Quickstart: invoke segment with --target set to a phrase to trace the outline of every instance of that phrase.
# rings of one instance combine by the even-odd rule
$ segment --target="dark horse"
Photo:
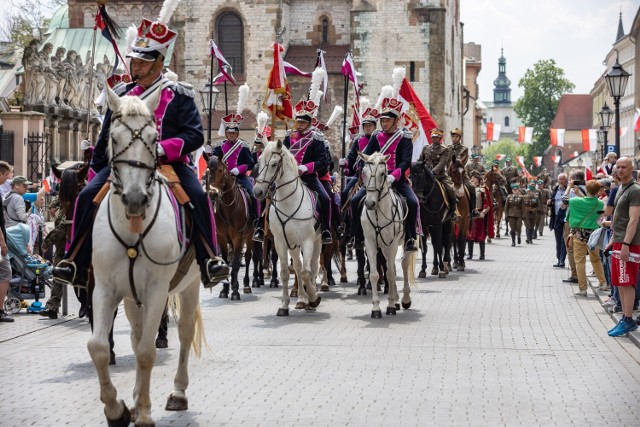
[[[215,214],[217,234],[218,241],[220,245],[223,258],[229,263],[229,246],[232,252],[231,265],[231,300],[240,300],[238,276],[243,247],[247,246],[244,257],[246,269],[243,281],[244,293],[253,293],[249,284],[249,271],[254,243],[252,239],[255,227],[249,217],[249,210],[255,207],[249,206],[245,208],[245,197],[248,203],[250,199],[246,193],[243,197],[243,190],[237,182],[234,176],[230,174],[224,161],[214,155],[209,161],[208,166],[211,184],[214,189],[212,197],[216,205]],[[257,252],[254,256],[254,271],[253,276],[255,280],[259,280],[258,262],[261,257]],[[229,294],[229,284],[225,283],[220,293],[220,298],[227,298]]]
[[[431,170],[427,168],[424,162],[415,162],[411,168],[411,176],[412,186],[420,202],[420,218],[423,230],[428,232],[431,239],[434,252],[433,257],[433,266],[431,274],[436,275],[440,278],[446,278],[449,271],[445,261],[450,245],[451,224],[449,220],[443,222],[448,210],[445,201],[444,187],[438,183]],[[422,265],[418,277],[425,278],[427,265],[426,260],[426,233],[421,246],[422,256]]]
[[[454,251],[454,263],[453,268],[459,271],[465,271],[465,265],[464,256],[465,254],[467,233],[471,222],[471,216],[470,195],[464,181],[464,167],[458,159],[454,159],[449,167],[449,175],[453,181],[457,199],[457,207],[459,215],[455,227],[451,233]]]

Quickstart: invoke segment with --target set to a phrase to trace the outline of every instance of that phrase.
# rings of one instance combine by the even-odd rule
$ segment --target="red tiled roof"
[[[290,45],[285,56],[285,60],[300,69],[307,72],[312,72],[315,68],[317,56],[317,46],[304,46]],[[343,60],[350,47],[349,45],[334,45],[330,46],[324,46],[323,49],[325,51],[324,58],[328,74],[339,73],[342,65]]]
[[[592,109],[593,105],[591,96],[587,94],[564,94],[561,97],[556,115],[552,122],[550,127],[556,129],[576,130],[589,129],[593,126],[593,122]]]

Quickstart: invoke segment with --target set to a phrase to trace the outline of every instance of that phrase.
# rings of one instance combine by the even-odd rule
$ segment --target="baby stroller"
[[[43,309],[40,299],[45,297],[45,286],[51,287],[51,275],[52,267],[49,262],[38,256],[32,256],[27,254],[27,245],[29,241],[29,227],[25,224],[20,224],[7,228],[7,242],[8,252],[12,269],[12,278],[10,282],[9,291],[4,306],[5,313],[17,314],[25,306],[28,313],[36,313]],[[25,299],[36,299],[31,305],[26,304]]]

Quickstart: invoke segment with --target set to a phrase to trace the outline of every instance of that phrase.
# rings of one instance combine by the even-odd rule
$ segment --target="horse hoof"
[[[367,295],[367,292],[365,287],[364,286],[360,286],[358,289],[358,295]]]
[[[375,310],[371,312],[371,317],[375,319],[379,319],[383,317],[382,316],[381,311],[377,310],[377,311]]]
[[[295,306],[295,309],[301,310],[299,309],[305,309],[306,305],[304,302],[297,302]]]
[[[461,265],[458,265],[456,269],[458,271],[465,271],[465,267]]]
[[[321,287],[321,291],[326,292],[330,290],[328,284],[322,284]]]
[[[348,283],[348,281],[347,277],[341,277],[340,279],[340,283]]]
[[[432,268],[431,275],[438,275],[438,270],[439,269],[435,268],[433,270]]]
[[[336,283],[334,279],[329,279],[328,281],[328,285],[331,286],[336,286]]]
[[[228,292],[222,291],[221,291],[219,295],[219,298],[228,298]]]
[[[245,288],[244,286],[243,292],[246,294],[251,294],[252,292],[252,291],[251,287],[246,286]]]
[[[313,307],[309,304],[306,304],[305,306],[305,310],[308,312],[315,312],[316,310],[317,309]]]
[[[408,309],[410,308],[412,303],[411,302],[410,300],[408,303],[402,302],[401,305],[402,303],[402,308],[404,309]]]
[[[188,409],[188,400],[184,397],[177,397],[172,394],[168,397],[165,410],[170,411],[182,411]]]
[[[372,290],[371,283],[372,282],[368,281],[366,287],[367,290]]]
[[[124,403],[121,399],[120,401],[124,407],[123,412],[119,419],[115,420],[111,420],[107,418],[107,425],[110,427],[128,427],[131,422],[131,412]]]
[[[280,317],[284,317],[289,316],[289,309],[280,308],[279,310],[278,308],[277,316]]]
[[[452,266],[453,269],[457,269],[458,265],[457,261],[456,263],[455,261]]]
[[[440,272],[438,275],[438,277],[442,279],[447,277],[447,273],[443,272]]]
[[[394,307],[387,307],[386,312],[387,315],[396,315],[396,308]]]
[[[319,306],[321,301],[321,299],[320,295],[318,295],[316,300],[312,302],[309,302],[309,306],[312,308],[315,308]]]
[[[279,287],[279,283],[276,279],[275,281],[271,281],[269,287],[272,288],[277,288]]]
[[[396,310],[400,310],[400,303],[395,303],[395,306]]]
[[[418,278],[426,278],[426,272],[425,270],[421,270],[418,275]]]
[[[291,291],[290,296],[292,298],[298,297],[298,291],[294,289],[294,290]]]
[[[232,291],[231,298],[229,298],[233,301],[239,301],[240,299],[240,295],[238,291],[234,291],[233,293]]]

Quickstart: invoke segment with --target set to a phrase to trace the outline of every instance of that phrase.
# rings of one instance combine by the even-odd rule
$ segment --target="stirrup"
[[[412,238],[409,239],[408,238],[404,245],[404,251],[407,252],[413,252],[417,251],[417,247],[415,245],[416,240]]]
[[[53,279],[54,283],[56,283],[67,286],[72,286],[76,287],[80,289],[87,289],[88,287],[87,283],[77,283],[78,275],[78,270],[77,266],[74,261],[63,259],[56,266],[52,271],[53,275]],[[59,273],[71,275],[71,277],[64,277]]]
[[[264,241],[264,230],[261,228],[256,228],[252,237],[252,240],[256,242],[263,243]]]
[[[321,232],[321,240],[323,245],[333,243],[333,242],[330,230],[325,230]]]

